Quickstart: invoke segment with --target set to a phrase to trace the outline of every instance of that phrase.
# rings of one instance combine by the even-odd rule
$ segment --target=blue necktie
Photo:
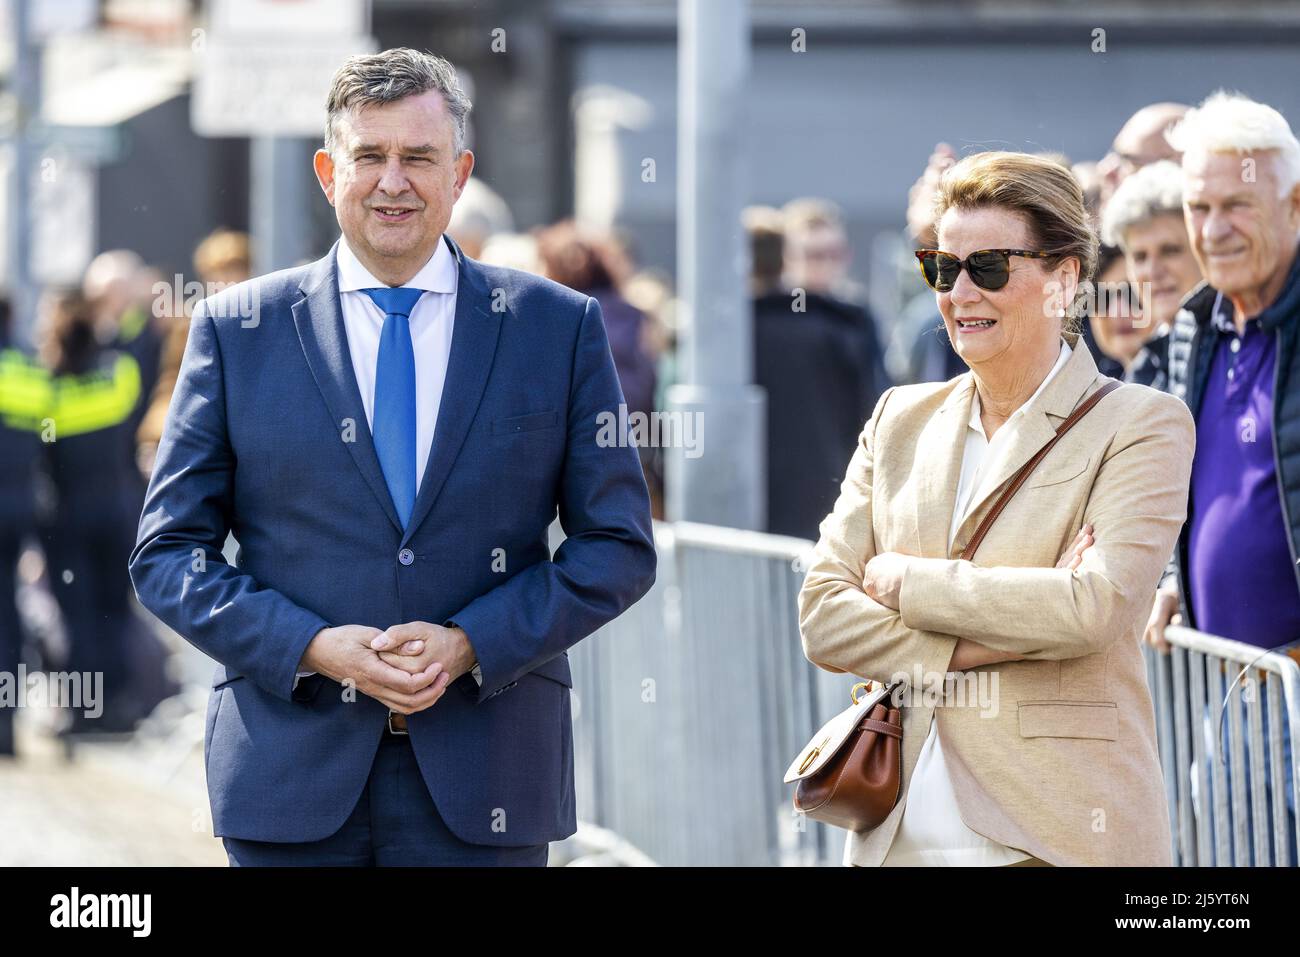
[[[362,289],[385,314],[379,346],[374,399],[372,432],[375,448],[390,494],[403,528],[407,526],[414,506],[416,491],[416,439],[417,427],[415,361],[408,317],[424,290],[405,287]]]

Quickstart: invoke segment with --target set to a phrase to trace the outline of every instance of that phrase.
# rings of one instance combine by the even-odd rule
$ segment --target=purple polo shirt
[[[1231,320],[1231,304],[1220,295],[1210,320],[1218,334],[1197,420],[1197,445],[1191,480],[1189,546],[1190,603],[1198,630],[1265,648],[1300,640],[1300,592],[1288,545],[1273,448],[1274,375],[1276,355],[1276,333],[1263,331],[1257,319],[1248,320],[1240,337]]]

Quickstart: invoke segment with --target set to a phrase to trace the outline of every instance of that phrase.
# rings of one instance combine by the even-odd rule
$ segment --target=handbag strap
[[[1107,383],[1093,393],[1081,404],[1058,427],[1054,436],[1027,462],[1015,474],[1010,483],[978,526],[973,536],[960,556],[961,560],[971,560],[988,531],[1010,500],[1037,466],[1059,440],[1105,396],[1122,385],[1119,380],[1110,379]]]
[[[874,731],[878,733],[883,733],[901,740],[903,736],[903,732],[901,726],[882,721],[866,718],[859,723],[858,729]]]

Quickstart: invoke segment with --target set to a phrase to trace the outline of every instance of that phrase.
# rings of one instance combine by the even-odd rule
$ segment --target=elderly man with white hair
[[[1300,424],[1300,144],[1281,113],[1240,94],[1213,94],[1170,132],[1171,144],[1183,154],[1185,218],[1192,246],[1206,281],[1188,297],[1176,316],[1169,346],[1170,391],[1188,402],[1197,423],[1197,444],[1190,491],[1189,515],[1176,552],[1176,584],[1160,588],[1147,639],[1162,644],[1164,625],[1179,605],[1184,621],[1203,631],[1266,648],[1284,648],[1300,659]],[[1290,862],[1296,863],[1294,793],[1288,788]],[[1291,780],[1291,749],[1283,723],[1283,751]]]
[[[1108,353],[1118,354],[1125,367],[1125,380],[1163,390],[1167,390],[1167,351],[1170,329],[1181,302],[1202,279],[1200,268],[1193,254],[1183,216],[1182,172],[1178,164],[1164,159],[1144,167],[1124,180],[1102,213],[1102,241],[1121,250],[1129,282],[1142,294],[1140,315],[1107,320],[1109,327],[1104,333]]]

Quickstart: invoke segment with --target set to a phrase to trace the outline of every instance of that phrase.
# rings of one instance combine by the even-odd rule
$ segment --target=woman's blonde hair
[[[1026,153],[1003,151],[990,151],[970,155],[944,172],[935,196],[935,223],[949,209],[1001,208],[1019,214],[1029,227],[1033,247],[1054,255],[1040,262],[1052,269],[1068,258],[1079,261],[1079,283],[1073,300],[1066,308],[1063,331],[1076,335],[1081,331],[1078,306],[1087,299],[1087,290],[1096,268],[1099,241],[1087,214],[1082,188],[1069,168],[1056,160]]]

